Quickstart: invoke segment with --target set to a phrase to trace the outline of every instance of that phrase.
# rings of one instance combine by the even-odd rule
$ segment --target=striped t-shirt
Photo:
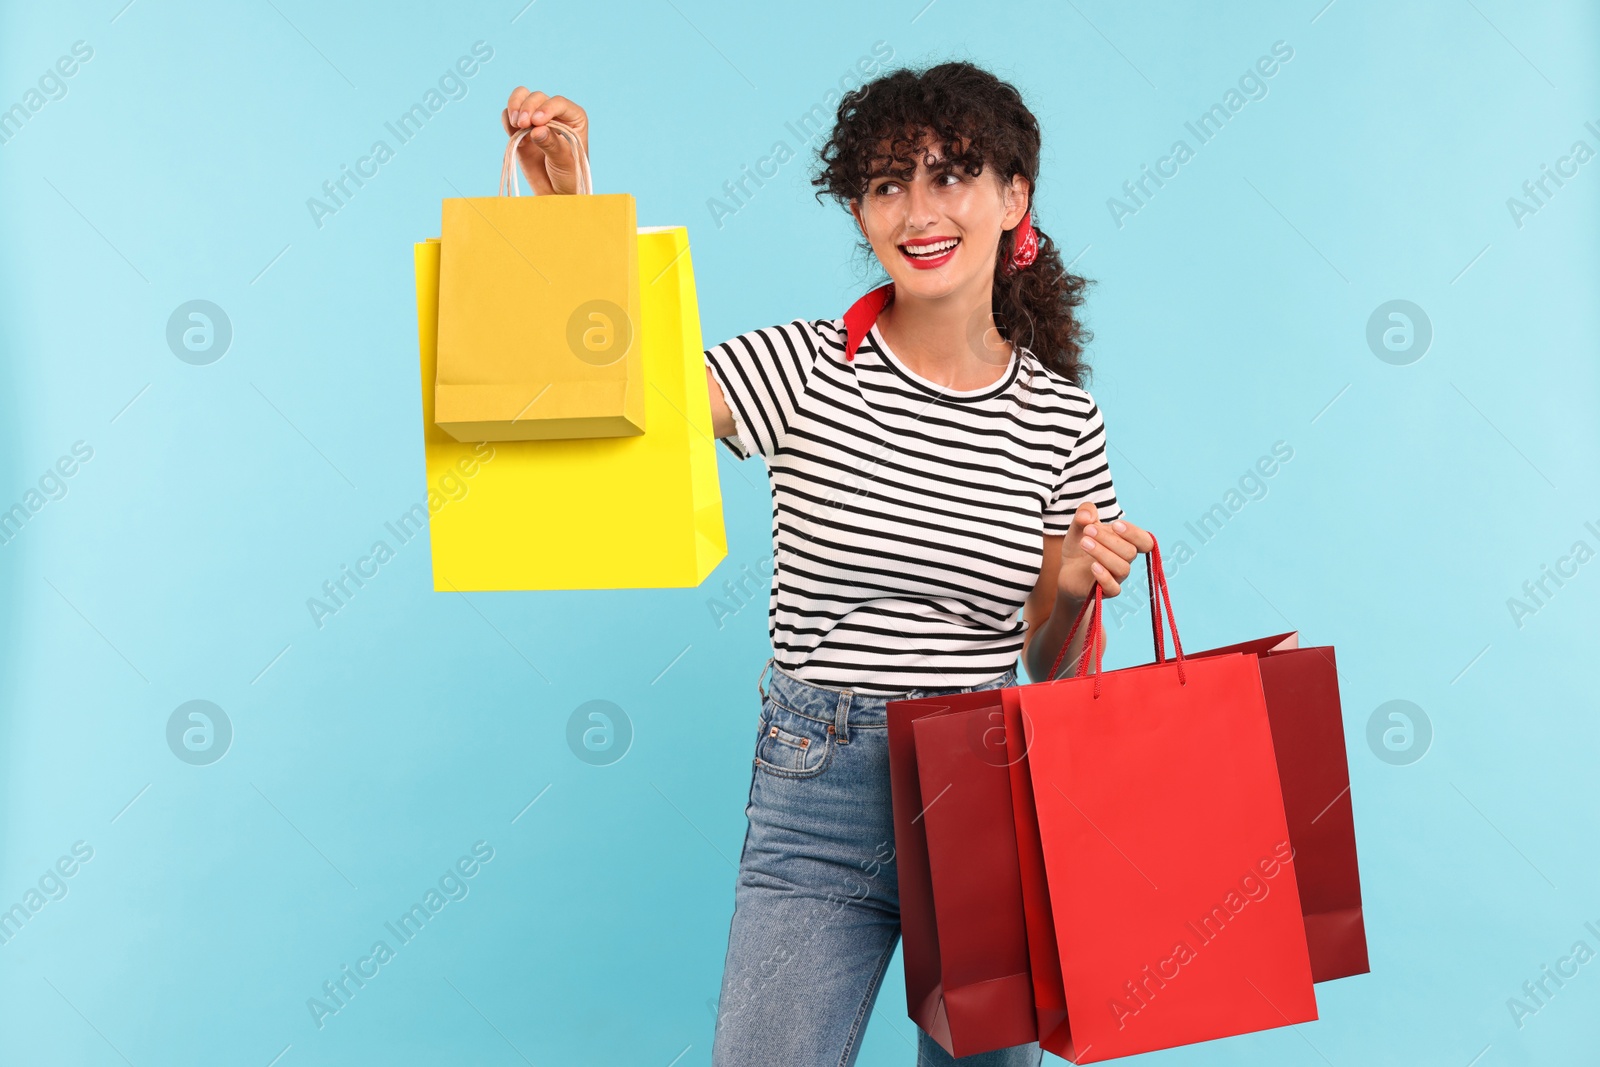
[[[842,319],[792,322],[746,332],[704,352],[735,419],[736,435],[723,440],[741,460],[758,451],[768,462],[773,496],[774,567],[769,603],[769,629],[776,663],[805,682],[881,695],[919,688],[970,686],[997,678],[1018,660],[1026,624],[1019,614],[1041,571],[1044,534],[1066,534],[1075,510],[1085,499],[1096,504],[1102,521],[1122,517],[1109,469],[1103,421],[1093,399],[1019,345],[1000,380],[979,390],[949,391],[915,374],[892,353],[873,324],[850,362],[845,359],[846,325]]]

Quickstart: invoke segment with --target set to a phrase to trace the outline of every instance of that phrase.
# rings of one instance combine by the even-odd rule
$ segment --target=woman
[[[1112,597],[1152,537],[1123,518],[1109,471],[1102,417],[1081,382],[1083,329],[1073,313],[1088,282],[1066,271],[1054,242],[1031,227],[1030,213],[1040,151],[1039,124],[1011,85],[968,63],[945,63],[921,72],[893,71],[843,98],[814,183],[848,208],[890,280],[836,319],[802,320],[751,331],[705,351],[715,434],[743,460],[757,450],[768,460],[774,499],[774,573],[768,621],[775,655],[764,666],[749,802],[712,1057],[714,1066],[851,1064],[900,935],[886,738],[886,700],[1015,685],[1019,650],[1030,679],[1048,678],[1072,620],[1096,584]],[[544,127],[550,119],[567,123],[587,146],[588,116],[571,101],[518,87],[502,116],[506,132],[533,127],[519,147],[521,167],[539,193],[576,191],[576,163],[565,140]],[[920,1030],[918,1064],[1038,1065],[1037,1043],[955,1060]],[[1069,666],[1082,654],[1083,627],[1064,656]]]

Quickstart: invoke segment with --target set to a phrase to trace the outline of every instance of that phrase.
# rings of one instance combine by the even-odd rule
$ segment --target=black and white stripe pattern
[[[891,353],[874,325],[850,363],[844,359],[844,320],[797,320],[739,335],[704,352],[735,418],[737,435],[723,440],[741,460],[758,451],[768,461],[773,493],[774,574],[769,604],[769,628],[777,664],[807,682],[875,694],[971,685],[995,679],[1017,661],[1026,627],[1019,613],[1040,572],[1044,534],[1065,534],[1080,503],[1092,500],[1104,521],[1122,516],[1109,470],[1102,417],[1092,398],[1021,348],[1000,380],[979,390],[947,391],[915,375]]]

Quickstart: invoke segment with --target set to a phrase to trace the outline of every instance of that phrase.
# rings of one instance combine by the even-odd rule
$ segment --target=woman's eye
[[[935,186],[947,187],[951,184],[960,184],[966,180],[962,175],[952,171],[946,171],[934,177]],[[886,195],[900,191],[901,186],[899,182],[888,181],[876,187],[873,195]],[[952,179],[948,184],[945,179]]]

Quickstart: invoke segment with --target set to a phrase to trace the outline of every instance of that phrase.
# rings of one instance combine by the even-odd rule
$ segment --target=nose
[[[910,182],[908,202],[907,226],[914,231],[922,231],[931,228],[937,223],[939,216],[931,188],[927,182],[920,180]]]

